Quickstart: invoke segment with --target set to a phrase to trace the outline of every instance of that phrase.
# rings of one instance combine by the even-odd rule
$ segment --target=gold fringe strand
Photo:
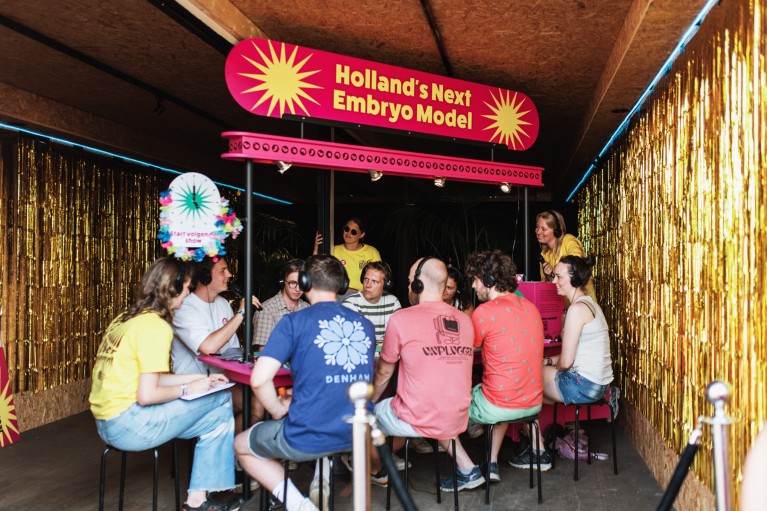
[[[681,452],[700,416],[714,413],[704,396],[707,383],[719,379],[733,384],[733,398],[728,412],[738,421],[730,428],[730,468],[735,508],[744,459],[751,442],[767,419],[767,293],[763,284],[767,266],[767,67],[764,60],[767,52],[763,30],[767,27],[767,17],[762,1],[730,0],[716,9],[728,9],[715,17],[722,22],[695,49],[687,48],[683,60],[666,79],[664,92],[657,86],[656,98],[578,196],[581,231],[587,251],[597,256],[597,286],[612,329],[617,380],[626,398],[651,422],[672,449]],[[710,435],[707,431],[693,468],[698,477],[713,490],[713,477]]]
[[[5,346],[13,392],[38,391],[89,378],[101,335],[109,322],[127,306],[144,271],[153,260],[164,254],[157,238],[159,207],[157,199],[160,192],[168,187],[173,176],[148,169],[137,169],[35,140],[20,138],[14,143],[6,143],[0,147],[0,199],[0,260],[4,266],[0,283],[0,332]],[[227,246],[236,268],[236,244],[228,240]],[[242,194],[227,192],[233,206]]]

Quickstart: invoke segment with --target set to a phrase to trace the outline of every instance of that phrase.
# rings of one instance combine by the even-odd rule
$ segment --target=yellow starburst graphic
[[[304,66],[313,55],[309,55],[296,64],[296,59],[298,47],[294,47],[292,53],[287,57],[284,43],[280,43],[280,51],[278,56],[271,41],[269,43],[270,56],[265,55],[258,46],[254,45],[261,57],[262,62],[260,63],[243,54],[244,58],[261,73],[237,73],[241,76],[256,80],[259,84],[243,91],[242,94],[264,92],[251,108],[251,112],[270,99],[267,115],[270,116],[278,104],[280,117],[285,113],[286,106],[291,114],[295,115],[297,105],[306,115],[310,115],[302,102],[302,98],[318,104],[305,90],[314,89],[322,87],[303,81],[307,78],[319,72],[318,70],[310,71],[303,71]]]
[[[529,138],[530,134],[525,131],[524,126],[533,124],[524,120],[523,117],[530,112],[530,110],[520,111],[525,100],[522,97],[517,104],[517,92],[512,97],[510,91],[507,90],[504,98],[504,91],[499,90],[499,98],[491,93],[494,105],[485,102],[486,106],[493,111],[493,115],[482,115],[494,122],[486,127],[485,130],[496,129],[489,141],[495,141],[497,137],[497,142],[508,146],[516,150],[518,144],[524,148],[521,137],[523,135]]]
[[[12,402],[12,395],[10,391],[10,382],[8,381],[0,394],[0,447],[12,443],[13,439],[19,435],[17,419],[14,406]]]

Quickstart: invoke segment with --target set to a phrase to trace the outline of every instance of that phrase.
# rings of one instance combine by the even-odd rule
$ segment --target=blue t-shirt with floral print
[[[261,355],[273,358],[284,364],[289,362],[294,383],[292,400],[284,428],[286,442],[294,448],[309,453],[347,450],[351,448],[352,441],[351,426],[343,420],[354,413],[353,406],[346,395],[347,387],[356,381],[373,381],[375,333],[373,324],[361,315],[335,302],[319,302],[303,310],[284,316],[276,325]]]

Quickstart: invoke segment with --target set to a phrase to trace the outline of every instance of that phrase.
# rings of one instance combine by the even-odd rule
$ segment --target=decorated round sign
[[[169,228],[172,244],[181,247],[197,247],[204,246],[214,234],[219,211],[220,195],[218,188],[206,175],[191,172],[179,175],[171,184],[169,190],[172,201],[169,205],[168,216],[170,223]]]

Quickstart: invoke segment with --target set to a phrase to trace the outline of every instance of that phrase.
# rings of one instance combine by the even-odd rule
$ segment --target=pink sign
[[[526,94],[451,78],[264,39],[255,38],[239,42],[228,55],[225,70],[226,81],[230,92],[239,105],[253,114],[274,117],[291,115],[493,143],[505,145],[514,150],[527,150],[537,138],[539,127],[538,113],[531,99]]]

